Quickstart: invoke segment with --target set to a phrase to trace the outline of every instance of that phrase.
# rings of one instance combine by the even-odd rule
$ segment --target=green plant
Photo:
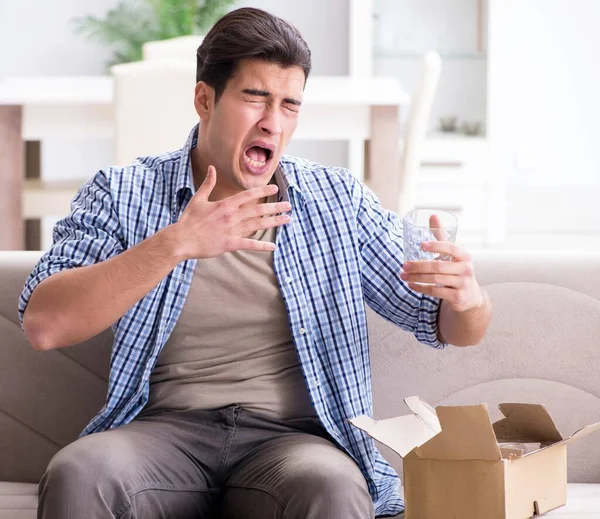
[[[215,22],[229,10],[237,0],[120,0],[118,4],[107,12],[104,19],[89,15],[74,19],[74,24],[76,32],[101,42],[112,49],[114,55],[109,65],[142,60],[142,45],[147,42],[194,34],[205,34]]]

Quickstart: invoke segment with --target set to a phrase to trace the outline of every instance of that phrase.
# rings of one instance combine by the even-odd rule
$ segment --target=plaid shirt
[[[360,414],[372,415],[372,392],[365,302],[386,319],[415,334],[418,340],[437,349],[446,346],[437,339],[438,300],[410,291],[399,276],[403,258],[402,226],[398,216],[383,209],[371,191],[344,169],[328,168],[297,158],[282,157],[276,176],[282,198],[292,203],[292,222],[278,229],[273,265],[288,313],[289,324],[313,405],[322,423],[337,444],[356,461],[366,479],[378,514],[398,514],[403,508],[398,476],[376,449],[371,439],[346,421]],[[118,254],[178,220],[194,192],[189,154],[197,139],[196,127],[182,150],[158,156],[141,158],[129,167],[101,170],[82,186],[72,203],[70,214],[55,225],[53,246],[43,255],[28,279],[19,301],[20,322],[32,292],[41,281],[60,270],[98,263]],[[189,290],[196,260],[183,261],[113,325],[114,340],[106,404],[83,431],[84,435],[117,427],[132,421],[148,401],[150,375],[160,352],[177,322]]]

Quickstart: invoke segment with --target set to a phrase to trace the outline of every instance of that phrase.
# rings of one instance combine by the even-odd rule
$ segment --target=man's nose
[[[276,108],[267,110],[263,119],[259,122],[259,126],[262,131],[268,135],[276,135],[282,132],[281,117],[280,113]]]

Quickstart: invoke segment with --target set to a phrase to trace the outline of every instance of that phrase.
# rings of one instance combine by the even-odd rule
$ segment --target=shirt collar
[[[300,188],[293,172],[285,170],[289,163],[286,159],[285,161],[281,161],[275,171],[275,179],[280,191],[281,200],[289,202],[299,210],[303,211],[306,201],[305,195]]]
[[[182,203],[183,199],[179,193],[183,190],[188,189],[191,193],[195,192],[192,167],[191,162],[191,151],[197,145],[198,139],[198,130],[199,126],[197,123],[191,131],[185,144],[182,150],[180,162],[177,174],[177,179],[176,188],[174,194],[173,207],[180,208],[177,202]],[[290,163],[289,159],[281,160],[275,171],[275,180],[279,188],[282,199],[296,205],[298,210],[303,211],[306,201],[305,197],[299,186],[297,180]],[[297,199],[293,196],[289,196],[292,192],[297,193]],[[286,170],[287,165],[290,171]]]
[[[194,189],[191,160],[191,150],[197,145],[198,137],[198,130],[199,126],[197,123],[191,131],[185,144],[182,150],[179,167],[177,174],[177,181],[176,188],[174,193],[175,201],[180,200],[179,195],[180,191],[184,189],[188,189],[193,193]]]

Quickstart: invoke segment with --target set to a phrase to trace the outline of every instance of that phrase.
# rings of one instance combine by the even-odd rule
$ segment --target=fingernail
[[[409,270],[411,267],[411,265],[407,263],[404,263],[402,266],[403,269],[405,270]]]
[[[422,249],[425,250],[429,249],[430,245],[430,243],[428,242],[423,242],[421,245]]]

